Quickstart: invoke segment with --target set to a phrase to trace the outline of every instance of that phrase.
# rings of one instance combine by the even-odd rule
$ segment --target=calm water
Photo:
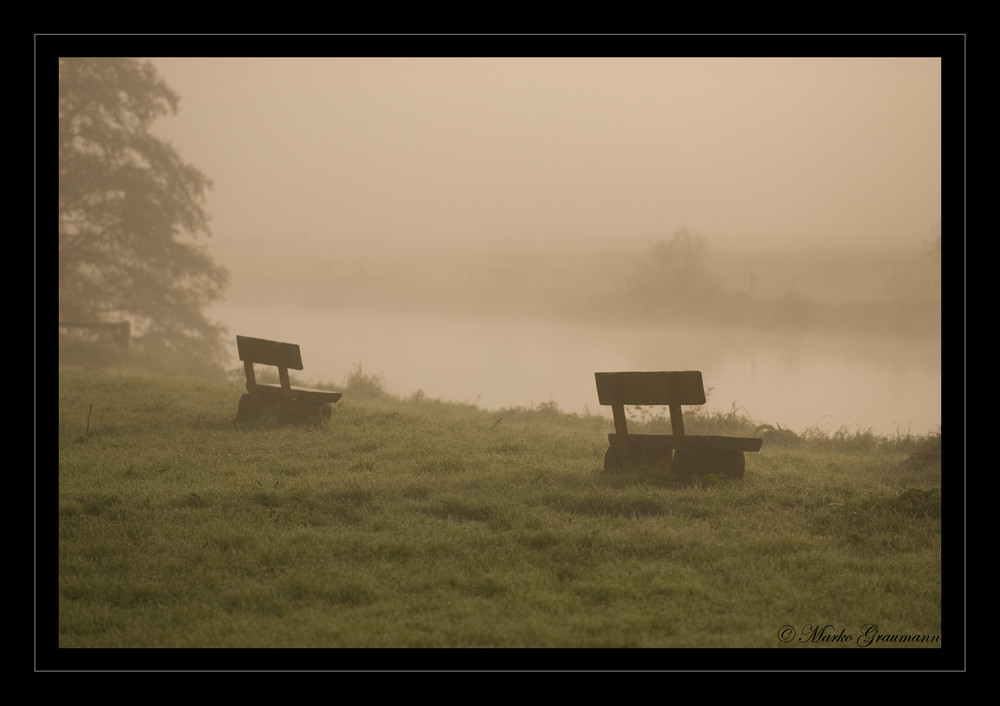
[[[380,376],[387,391],[405,397],[421,389],[427,397],[474,404],[487,409],[555,402],[563,411],[610,414],[608,408],[598,406],[593,374],[597,371],[701,369],[709,392],[708,409],[727,412],[735,407],[757,421],[777,424],[798,432],[815,426],[825,431],[868,429],[882,435],[935,433],[941,426],[941,358],[939,342],[903,342],[856,337],[763,333],[687,327],[600,327],[590,324],[527,320],[481,320],[432,315],[269,311],[228,307],[214,313],[232,333],[299,343],[305,368],[299,377],[311,382],[339,383],[360,363],[365,373]],[[239,366],[233,340],[232,367]]]

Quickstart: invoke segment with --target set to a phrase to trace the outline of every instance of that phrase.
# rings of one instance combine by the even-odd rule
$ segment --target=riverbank
[[[941,265],[928,251],[917,249],[821,250],[708,250],[704,259],[704,277],[685,290],[656,287],[656,279],[649,280],[648,253],[640,249],[609,249],[525,251],[501,248],[490,252],[411,252],[300,258],[293,249],[271,253],[246,254],[226,260],[233,276],[225,300],[232,305],[357,312],[435,313],[462,316],[553,319],[582,322],[675,323],[725,326],[746,330],[859,334],[876,333],[923,338],[941,336]]]

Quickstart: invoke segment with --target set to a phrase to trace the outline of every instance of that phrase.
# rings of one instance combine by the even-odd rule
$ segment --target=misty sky
[[[154,128],[215,182],[206,204],[212,217],[213,250],[229,252],[252,247],[259,238],[338,250],[420,248],[440,243],[478,248],[502,245],[588,243],[665,238],[683,226],[719,244],[760,245],[833,241],[848,245],[881,243],[920,246],[937,237],[941,218],[941,76],[939,59],[471,58],[348,59],[246,58],[156,58],[153,63],[182,100],[178,117],[159,119]]]

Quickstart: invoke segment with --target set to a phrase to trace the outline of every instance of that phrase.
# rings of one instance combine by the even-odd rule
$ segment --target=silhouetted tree
[[[681,229],[674,233],[669,241],[657,241],[643,257],[638,283],[643,295],[657,297],[667,296],[682,297],[705,293],[715,287],[713,278],[709,275],[705,261],[707,242],[702,236],[693,235],[686,229]]]
[[[705,258],[707,243],[702,236],[692,235],[686,228],[675,232],[670,242],[660,241],[654,245],[649,254],[648,261],[653,267],[661,282],[668,290],[679,293],[691,293],[707,287],[711,281],[705,263]]]
[[[197,239],[211,235],[203,202],[211,181],[197,169],[185,163],[171,144],[149,133],[155,118],[176,113],[179,99],[148,62],[124,58],[59,58],[59,319],[129,320],[139,348],[174,351],[213,360],[219,350],[221,329],[206,318],[205,307],[221,295],[228,273],[214,263]]]

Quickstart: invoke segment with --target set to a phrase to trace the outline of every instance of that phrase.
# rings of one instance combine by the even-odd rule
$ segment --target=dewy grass
[[[822,622],[855,632],[873,622],[886,632],[941,635],[941,439],[797,439],[748,454],[746,479],[678,483],[651,473],[604,475],[602,468],[608,422],[546,409],[490,411],[420,398],[397,399],[370,391],[337,403],[330,420],[315,426],[234,426],[239,385],[62,369],[60,373],[58,484],[59,647],[784,647],[778,629]]]

